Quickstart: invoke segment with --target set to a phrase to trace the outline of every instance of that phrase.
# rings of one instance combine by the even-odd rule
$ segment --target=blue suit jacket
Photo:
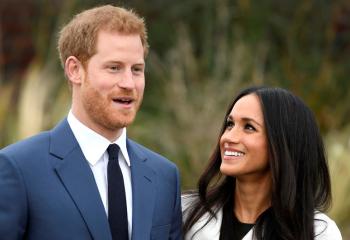
[[[26,239],[45,240],[86,240],[90,239],[101,240],[112,240],[107,217],[91,170],[66,120],[64,120],[52,130],[38,135],[9,146],[0,151],[0,240]],[[132,240],[152,239],[182,239],[181,232],[181,208],[179,174],[176,166],[163,157],[128,139],[127,146],[131,163],[131,168],[133,203]]]

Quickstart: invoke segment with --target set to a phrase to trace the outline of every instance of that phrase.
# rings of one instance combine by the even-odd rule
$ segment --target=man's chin
[[[113,126],[114,129],[120,129],[126,127],[127,127],[131,124],[132,124],[134,120],[134,116],[133,118],[128,118],[120,119],[120,118],[115,121],[112,121],[111,126]]]

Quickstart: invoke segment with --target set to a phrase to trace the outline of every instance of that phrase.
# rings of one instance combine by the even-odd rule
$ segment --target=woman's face
[[[259,99],[256,94],[249,94],[239,99],[232,109],[226,121],[226,128],[220,140],[221,163],[220,170],[224,175],[233,176],[238,179],[242,179],[247,177],[259,179],[269,174],[268,159],[268,146],[264,121],[263,115]]]

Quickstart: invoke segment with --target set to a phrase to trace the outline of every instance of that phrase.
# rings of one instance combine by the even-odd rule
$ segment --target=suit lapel
[[[148,236],[150,236],[152,225],[152,221],[154,210],[155,198],[156,194],[155,183],[156,180],[155,173],[147,164],[147,157],[141,152],[139,147],[136,144],[129,140],[127,140],[127,146],[131,164],[132,189],[133,209],[132,239],[144,239]]]
[[[55,128],[51,133],[50,153],[56,157],[56,161],[55,170],[58,176],[77,207],[89,230],[93,239],[101,239],[112,240],[109,228],[108,221],[94,178],[93,174],[66,120],[65,120]]]

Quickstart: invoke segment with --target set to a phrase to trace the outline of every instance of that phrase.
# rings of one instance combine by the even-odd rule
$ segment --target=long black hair
[[[264,118],[268,144],[269,162],[272,179],[271,207],[268,212],[259,216],[255,225],[254,232],[257,239],[311,240],[315,238],[314,227],[314,218],[315,210],[324,211],[330,206],[331,198],[331,188],[330,179],[323,141],[313,113],[304,103],[301,99],[285,89],[266,87],[251,87],[241,91],[233,100],[227,110],[217,143],[209,162],[198,182],[198,197],[187,211],[184,226],[185,235],[197,221],[205,214],[210,214],[209,222],[218,210],[224,206],[227,201],[233,201],[233,193],[236,178],[223,175],[220,171],[221,159],[219,141],[226,128],[226,120],[236,102],[241,98],[249,94],[256,94],[259,98]]]

